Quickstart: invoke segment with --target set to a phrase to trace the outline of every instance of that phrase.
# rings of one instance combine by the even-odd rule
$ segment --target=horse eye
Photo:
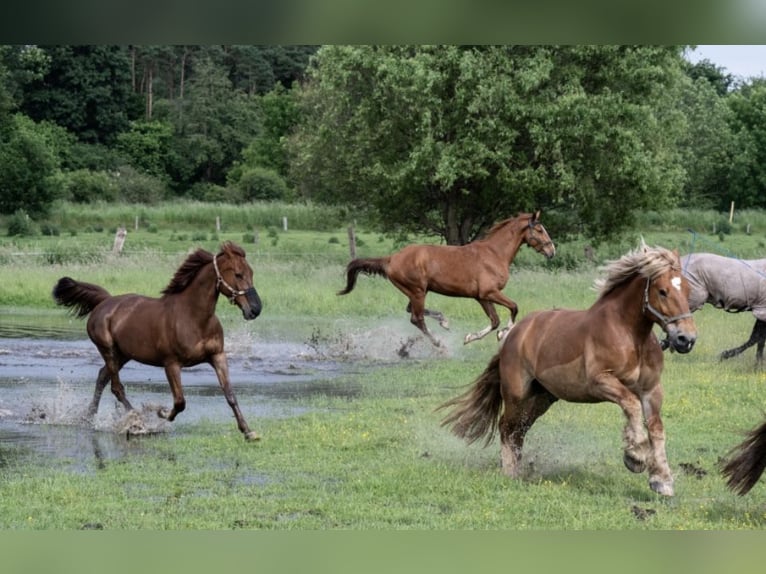
[[[235,278],[239,280],[243,279],[243,277],[242,273],[235,273]]]
[[[662,288],[659,291],[660,296],[664,298],[667,297],[668,293],[666,289]]]

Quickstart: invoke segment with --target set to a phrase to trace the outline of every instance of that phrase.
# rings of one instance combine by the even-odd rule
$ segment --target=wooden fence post
[[[356,239],[354,227],[353,225],[349,225],[348,230],[348,234],[350,254],[350,259],[356,259]]]

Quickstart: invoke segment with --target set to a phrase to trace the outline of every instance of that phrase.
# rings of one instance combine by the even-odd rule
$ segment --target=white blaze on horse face
[[[671,279],[671,283],[676,290],[680,291],[681,289],[681,283],[682,281],[680,277],[674,277]]]

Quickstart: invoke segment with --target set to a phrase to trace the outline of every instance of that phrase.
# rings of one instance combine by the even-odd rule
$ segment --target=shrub
[[[10,216],[7,222],[7,236],[32,236],[37,234],[37,229],[34,222],[23,209],[18,209]]]
[[[247,201],[262,200],[281,200],[288,199],[290,194],[289,189],[283,178],[276,172],[270,169],[257,167],[244,170],[235,185],[243,200]]]
[[[116,200],[118,193],[118,188],[112,176],[105,172],[101,171],[92,171],[88,169],[78,169],[76,170],[62,173],[61,178],[64,196],[71,201],[78,203],[89,203],[101,200],[108,202]]]
[[[193,184],[188,193],[189,197],[201,201],[211,203],[221,202],[222,203],[237,203],[241,200],[238,191],[209,182],[198,182]]]
[[[115,179],[118,190],[119,198],[130,203],[136,203],[155,204],[161,201],[167,197],[168,193],[167,187],[162,179],[145,173],[140,172],[131,166],[121,166],[118,170]]]

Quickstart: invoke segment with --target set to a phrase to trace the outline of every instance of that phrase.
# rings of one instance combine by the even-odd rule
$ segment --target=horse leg
[[[93,399],[89,409],[97,408],[104,387],[107,379],[111,379],[111,392],[124,407],[128,412],[135,409],[127,399],[124,387],[120,380],[119,372],[127,360],[120,356],[115,357],[111,352],[103,353],[106,364],[99,373]]]
[[[478,301],[487,316],[490,320],[490,325],[483,329],[477,332],[467,334],[464,339],[464,345],[482,338],[490,332],[498,328],[500,321],[493,304],[488,301],[479,299]]]
[[[178,414],[185,409],[186,404],[181,383],[181,369],[178,364],[172,363],[165,366],[166,377],[169,383],[173,397],[173,407],[169,412],[165,407],[161,408],[157,411],[158,416],[172,422]]]
[[[255,432],[251,431],[240,410],[234,393],[230,385],[227,359],[225,353],[220,353],[213,356],[210,361],[216,373],[220,385],[224,393],[226,399],[234,414],[239,430],[243,433],[245,440],[259,440],[260,438]]]
[[[544,414],[557,399],[553,394],[543,390],[520,402],[512,401],[506,403],[505,411],[500,423],[501,457],[503,472],[508,476],[514,478],[519,476],[522,451],[524,440],[527,433],[537,419]]]
[[[720,360],[723,360],[731,358],[740,354],[757,343],[761,349],[761,360],[762,358],[762,350],[764,339],[766,339],[766,323],[757,318],[748,340],[740,346],[724,351],[720,354]],[[756,356],[758,359],[758,350]]]
[[[500,291],[494,291],[483,295],[479,301],[487,314],[493,322],[494,326],[491,325],[487,332],[496,329],[499,324],[498,318],[496,325],[492,315],[496,315],[493,308],[493,314],[490,314],[485,306],[485,303],[490,306],[493,304],[497,304],[507,308],[510,314],[509,320],[505,328],[497,332],[497,336],[498,340],[502,340],[508,333],[514,324],[518,313],[518,305],[512,300],[506,296]]]
[[[649,438],[643,423],[643,414],[641,402],[636,395],[626,389],[619,380],[610,374],[605,373],[595,379],[593,386],[592,395],[596,398],[617,404],[622,410],[626,418],[626,422],[623,432],[623,461],[627,469],[635,473],[643,472],[651,453]]]
[[[97,378],[96,385],[91,403],[90,403],[86,413],[86,419],[90,421],[96,414],[99,406],[103,391],[105,388],[107,383],[110,379],[110,374],[107,367],[103,366],[99,371]]]
[[[663,392],[661,386],[656,386],[650,393],[643,398],[642,403],[644,408],[643,412],[648,431],[652,455],[649,459],[649,478],[650,488],[659,494],[670,496],[674,494],[672,477],[666,455],[664,426],[660,414],[663,397]]]
[[[449,330],[449,323],[446,317],[440,312],[436,310],[431,310],[427,308],[423,308],[424,316],[433,318],[438,321],[440,326],[446,330]],[[408,313],[412,313],[412,306],[409,302],[406,310]]]
[[[431,334],[426,325],[424,320],[425,312],[425,308],[424,304],[425,298],[425,294],[421,295],[416,295],[414,294],[410,296],[410,304],[407,306],[410,310],[411,314],[410,322],[414,325],[425,335],[427,336],[434,346],[439,347],[441,346],[440,342]]]

